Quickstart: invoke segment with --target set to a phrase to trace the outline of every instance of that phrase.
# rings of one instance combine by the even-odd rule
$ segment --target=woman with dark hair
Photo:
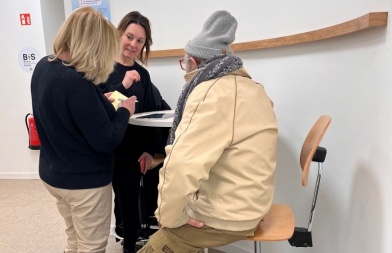
[[[115,157],[113,181],[113,188],[115,195],[115,207],[116,227],[115,232],[124,239],[124,247],[123,252],[135,252],[135,245],[138,239],[139,235],[140,222],[139,217],[139,202],[140,180],[142,175],[145,174],[150,167],[155,152],[157,148],[157,138],[156,129],[149,127],[145,127],[132,125],[128,125],[125,135],[121,143],[116,149],[114,153]],[[101,85],[101,89],[106,92],[117,91],[128,97],[136,96],[138,100],[136,106],[135,113],[139,113],[161,109],[154,96],[156,90],[151,81],[149,73],[141,64],[147,63],[152,43],[150,23],[148,19],[137,11],[133,11],[125,15],[120,22],[117,28],[120,33],[120,42],[121,52],[114,70],[106,83]],[[156,204],[156,199],[152,200]]]

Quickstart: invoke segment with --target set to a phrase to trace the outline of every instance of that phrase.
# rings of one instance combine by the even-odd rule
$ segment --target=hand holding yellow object
[[[113,101],[112,104],[115,108],[116,110],[118,109],[118,105],[120,101],[127,99],[127,97],[121,93],[117,91],[113,91],[111,95],[111,96],[109,97],[114,99],[114,103]]]

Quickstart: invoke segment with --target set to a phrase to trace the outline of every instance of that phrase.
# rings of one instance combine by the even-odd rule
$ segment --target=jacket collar
[[[192,79],[200,70],[201,69],[198,69],[194,70],[185,74],[184,77],[185,83],[188,84],[189,84]],[[237,75],[250,78],[251,80],[251,76],[248,73],[245,68],[241,68],[230,73],[233,75]]]

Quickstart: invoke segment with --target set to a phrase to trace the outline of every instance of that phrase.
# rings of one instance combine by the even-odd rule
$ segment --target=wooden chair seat
[[[294,233],[295,223],[294,215],[292,209],[288,205],[284,204],[273,204],[269,212],[263,218],[255,232],[254,236],[248,238],[247,240],[258,241],[280,241],[287,240],[292,237],[293,233]]]

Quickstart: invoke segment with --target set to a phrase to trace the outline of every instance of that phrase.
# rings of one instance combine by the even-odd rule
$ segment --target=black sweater
[[[104,92],[117,91],[128,97],[135,95],[138,101],[136,104],[136,108],[135,113],[139,113],[158,110],[159,108],[154,97],[153,86],[148,71],[139,64],[136,61],[133,66],[126,66],[119,63],[116,64],[114,72],[110,76],[107,82],[99,86]],[[131,161],[136,165],[138,164],[137,160],[143,152],[147,152],[153,156],[157,148],[157,138],[155,129],[151,127],[128,125],[126,132],[122,141],[118,147],[116,148],[114,153],[116,159]],[[140,76],[140,81],[135,83],[130,88],[125,89],[122,83],[126,72],[132,70],[136,70]]]
[[[85,79],[82,73],[78,73],[74,68],[65,66],[60,60],[49,62],[48,57],[44,57],[36,66],[32,77],[31,88],[33,111],[41,144],[39,167],[39,174],[42,180],[53,187],[68,189],[87,189],[105,186],[111,182],[113,169],[113,150],[121,141],[127,126],[130,114],[126,108],[120,108],[116,111],[112,105],[97,87],[92,82]]]

